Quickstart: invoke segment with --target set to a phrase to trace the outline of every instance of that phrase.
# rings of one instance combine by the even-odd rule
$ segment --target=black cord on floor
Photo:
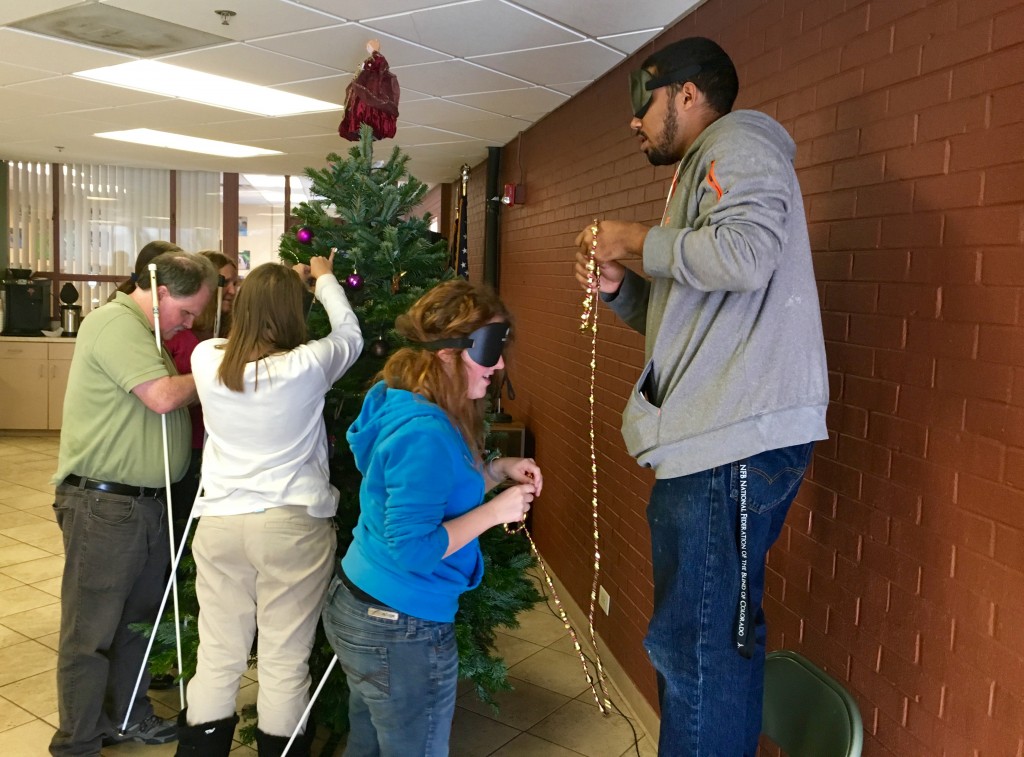
[[[561,621],[561,617],[556,608],[552,607],[545,583],[542,578],[534,573],[527,571],[537,582],[539,586],[539,590],[544,599],[545,604],[551,614]],[[637,757],[641,757],[638,743],[639,739],[637,732],[630,718],[624,714],[620,707],[608,696],[609,702],[615,710],[628,724],[633,734],[633,747]],[[596,663],[583,651],[584,657],[588,663],[596,668]]]

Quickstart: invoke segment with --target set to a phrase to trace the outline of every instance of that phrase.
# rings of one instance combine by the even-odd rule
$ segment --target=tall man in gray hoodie
[[[657,674],[661,712],[660,754],[693,757],[754,757],[760,730],[766,626],[762,606],[765,554],[777,537],[810,459],[814,440],[826,439],[827,376],[821,323],[802,198],[792,162],[796,146],[780,124],[758,111],[731,111],[739,87],[735,67],[726,53],[712,40],[689,37],[652,54],[630,80],[634,118],[629,122],[652,165],[678,165],[659,227],[604,219],[597,224],[595,256],[601,297],[622,320],[646,336],[646,365],[623,411],[623,436],[628,450],[657,476],[647,510],[652,539],[655,605],[644,644]],[[585,265],[595,234],[590,225],[577,237],[576,277],[585,289],[594,286]],[[630,258],[640,263],[647,279],[622,264]]]

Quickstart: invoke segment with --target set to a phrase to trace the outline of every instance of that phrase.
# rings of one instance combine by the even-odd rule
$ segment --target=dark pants
[[[135,681],[142,663],[148,639],[129,629],[129,624],[155,622],[170,558],[165,503],[157,498],[117,495],[60,484],[56,488],[55,514],[63,535],[65,562],[61,592],[61,618],[57,676],[58,705],[60,725],[50,744],[50,753],[59,756],[99,755],[102,737],[119,729],[130,704],[129,725],[152,715],[152,707],[145,694],[150,678],[145,671],[135,702],[130,702]]]
[[[659,479],[653,488],[647,512],[651,532],[655,606],[644,643],[657,675],[661,715],[659,754],[668,757],[754,757],[761,726],[766,629],[762,603],[766,553],[777,538],[801,482],[813,447],[812,443],[769,451],[706,471],[672,479]],[[737,628],[741,599],[752,642],[745,656],[737,646]],[[745,529],[741,529],[741,513],[746,510]],[[746,577],[746,591],[741,595],[741,583]]]

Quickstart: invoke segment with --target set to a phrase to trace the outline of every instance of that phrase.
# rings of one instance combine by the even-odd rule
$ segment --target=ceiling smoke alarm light
[[[235,11],[229,10],[214,10],[215,14],[221,17],[222,21],[222,25],[229,25],[229,20],[233,17],[237,15]]]

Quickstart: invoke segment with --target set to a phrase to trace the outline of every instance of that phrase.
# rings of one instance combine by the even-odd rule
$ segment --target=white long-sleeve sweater
[[[210,339],[197,346],[192,357],[192,367],[207,429],[202,468],[203,495],[196,504],[195,515],[229,515],[256,512],[283,505],[304,505],[313,517],[331,517],[336,511],[339,493],[328,481],[328,448],[322,415],[325,393],[361,354],[363,342],[358,321],[340,284],[332,274],[317,278],[316,297],[323,303],[332,327],[328,336],[246,365],[243,392],[231,391],[216,379],[226,339]]]

